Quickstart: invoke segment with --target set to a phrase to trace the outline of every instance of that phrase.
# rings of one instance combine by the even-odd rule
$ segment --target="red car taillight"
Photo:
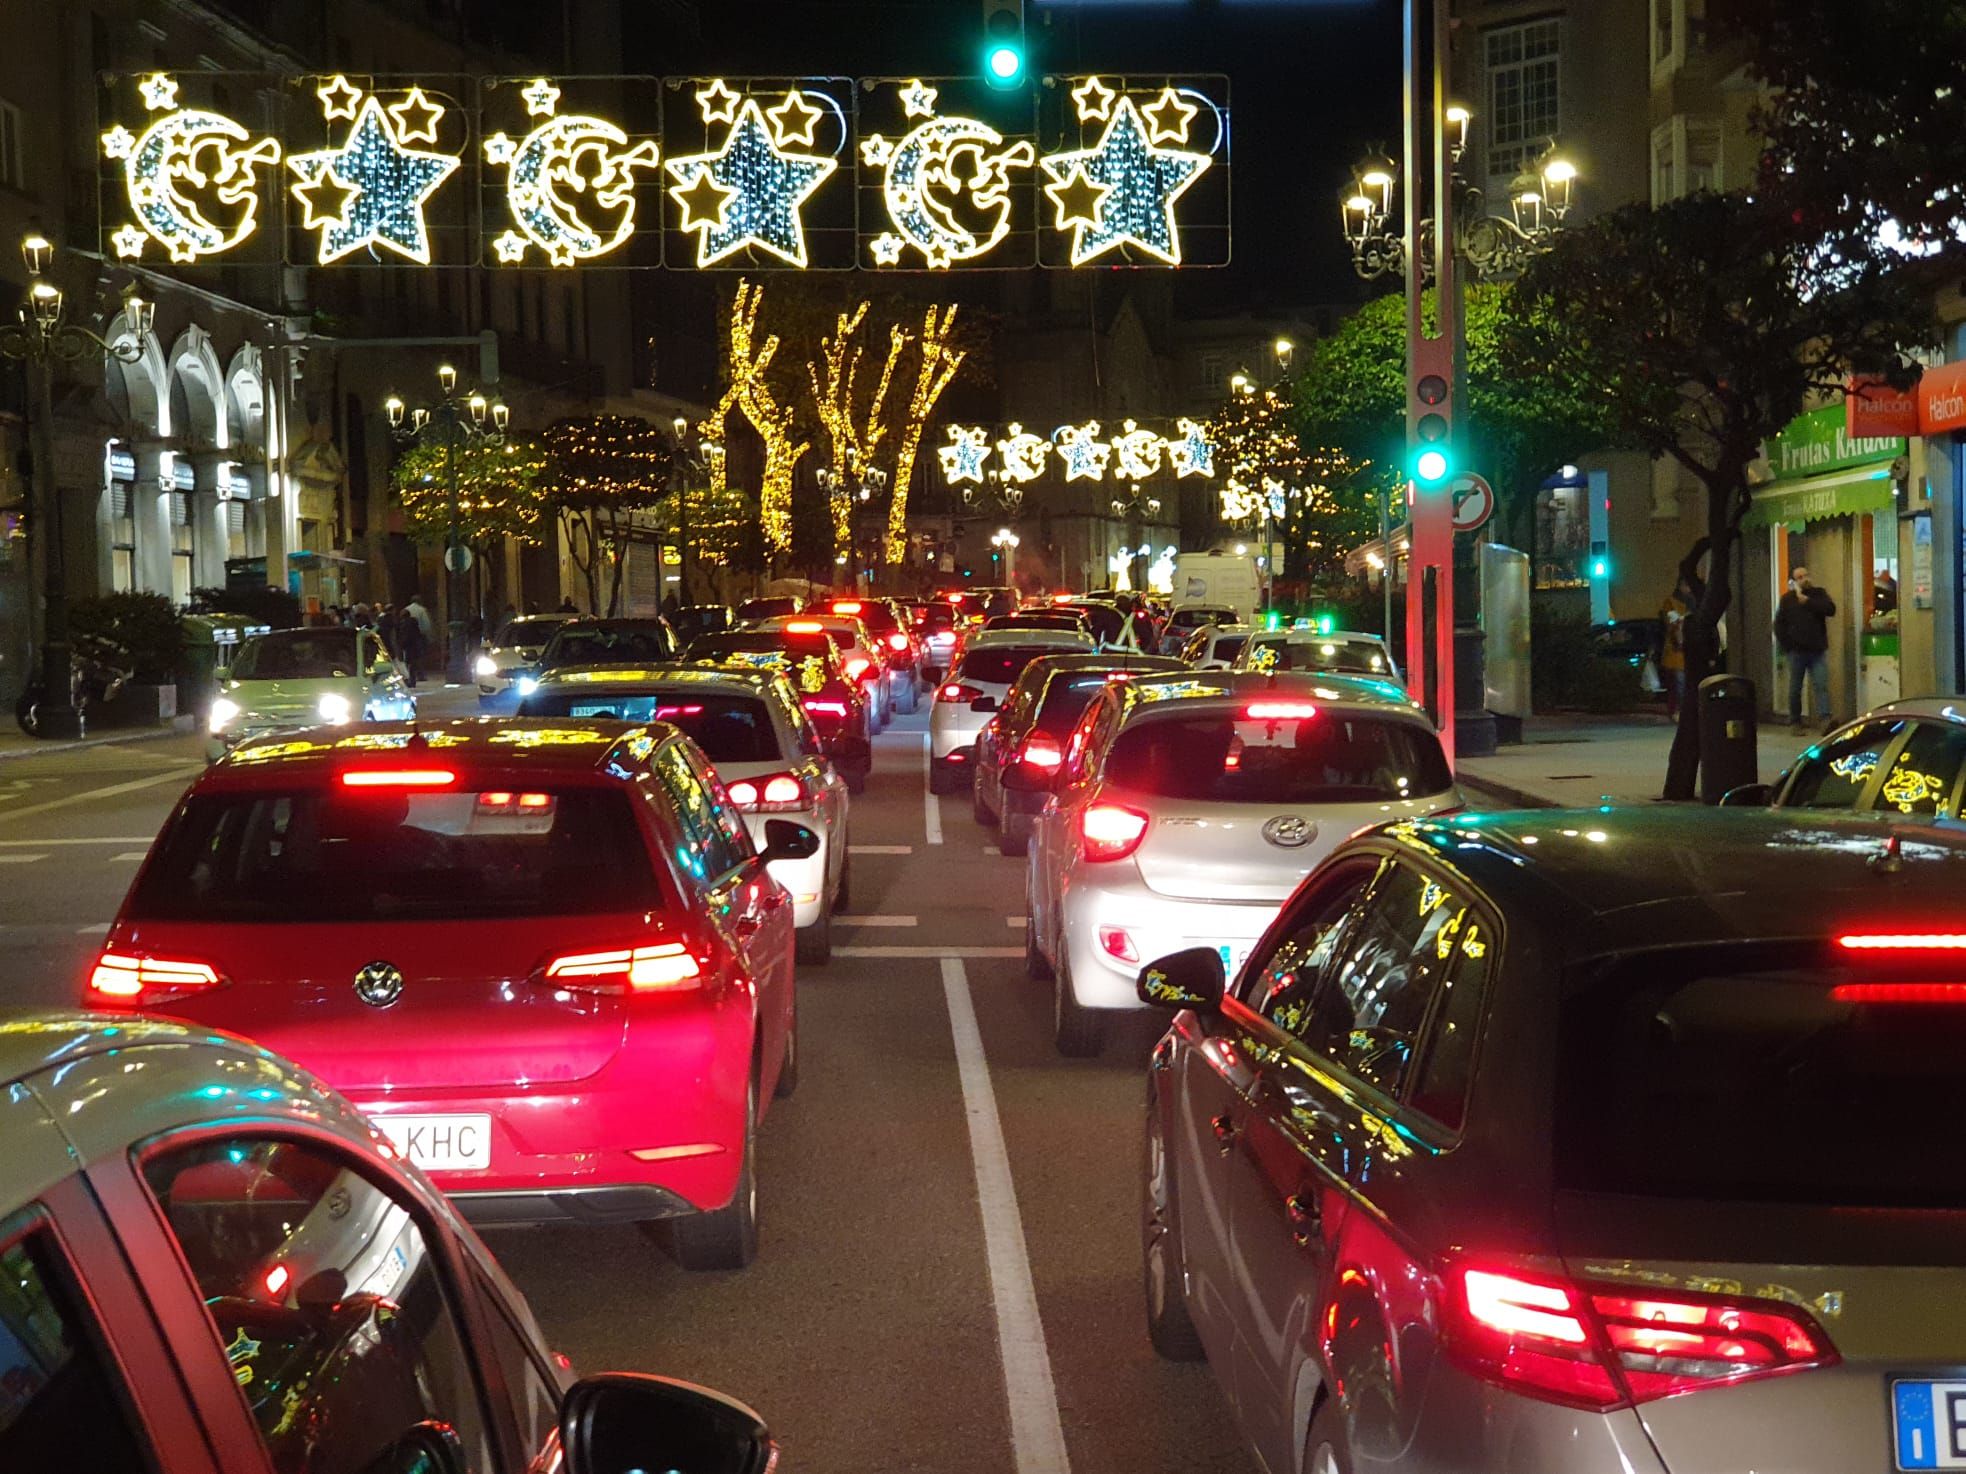
[[[847,715],[847,704],[842,701],[818,700],[808,700],[803,703],[808,712],[832,717],[843,718]]]
[[[643,946],[566,954],[553,957],[542,966],[540,974],[544,981],[557,987],[604,994],[633,994],[689,991],[703,986],[702,968],[697,958],[680,942],[669,942]]]
[[[88,983],[86,1001],[94,1006],[117,1007],[143,1006],[220,986],[224,980],[211,965],[198,960],[106,951],[97,958]]]
[[[1034,733],[1025,739],[1017,755],[1017,760],[1026,765],[1049,772],[1057,770],[1062,764],[1064,756],[1061,746],[1049,735]]]
[[[956,682],[950,682],[939,688],[936,699],[941,702],[950,703],[969,703],[981,698],[984,693],[979,688]]]
[[[1088,861],[1100,862],[1124,859],[1138,847],[1148,827],[1148,816],[1134,809],[1114,804],[1095,804],[1081,812],[1079,824],[1082,856]]]
[[[731,802],[740,808],[760,812],[777,812],[801,810],[808,806],[808,795],[804,784],[794,775],[787,773],[734,781],[726,787]]]
[[[855,654],[847,658],[844,663],[845,672],[849,679],[860,680],[870,675],[874,669],[872,660],[865,656]]]
[[[887,640],[889,648],[897,652],[906,651],[909,647],[909,641],[907,635],[896,632],[888,635]]]
[[[1674,1290],[1657,1293],[1637,1287],[1589,1286],[1537,1274],[1458,1265],[1448,1274],[1448,1353],[1471,1373],[1534,1397],[1599,1411],[1763,1377],[1835,1364],[1839,1357],[1826,1336],[1807,1313],[1779,1303]]]

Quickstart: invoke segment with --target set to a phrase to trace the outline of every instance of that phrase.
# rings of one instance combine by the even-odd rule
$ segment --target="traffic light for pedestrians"
[[[1451,408],[1448,380],[1441,374],[1425,374],[1415,382],[1410,416],[1415,444],[1411,471],[1414,480],[1422,490],[1439,490],[1454,474],[1451,446]]]
[[[983,0],[984,74],[990,85],[1001,88],[1015,87],[1024,83],[1027,63],[1024,0]]]
[[[1610,572],[1610,563],[1606,542],[1594,541],[1591,545],[1591,553],[1589,565],[1589,576],[1593,579],[1606,579]]]

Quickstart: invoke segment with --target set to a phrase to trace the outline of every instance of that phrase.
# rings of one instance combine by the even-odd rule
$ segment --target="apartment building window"
[[[247,557],[246,502],[234,499],[226,504],[225,517],[228,558],[242,558]]]
[[[1223,354],[1210,352],[1203,355],[1201,361],[1201,387],[1205,395],[1220,396],[1225,390],[1225,359]]]
[[[1553,17],[1493,29],[1484,36],[1484,55],[1487,78],[1487,172],[1491,179],[1507,181],[1536,159],[1547,141],[1561,132],[1559,100],[1561,21]]]
[[[0,186],[20,190],[26,186],[22,163],[22,117],[20,109],[13,104],[0,99]]]
[[[1722,135],[1719,123],[1677,115],[1655,128],[1652,135],[1652,199],[1655,206],[1703,190],[1718,191],[1725,188],[1722,165]]]
[[[171,596],[173,603],[180,607],[188,606],[191,596],[193,577],[194,534],[190,521],[189,494],[180,491],[169,493],[169,514],[172,548],[171,577]]]
[[[1685,62],[1687,38],[1687,0],[1650,0],[1651,14],[1651,65],[1655,78],[1678,70]]]
[[[108,496],[111,555],[111,587],[114,592],[129,592],[134,590],[135,526],[131,483],[118,480],[111,485]]]

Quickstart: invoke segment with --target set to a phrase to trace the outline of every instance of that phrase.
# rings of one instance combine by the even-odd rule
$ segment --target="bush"
[[[169,684],[179,677],[185,643],[179,617],[169,598],[157,593],[125,592],[73,602],[69,609],[70,629],[74,635],[90,635],[115,641],[127,649],[137,682],[143,684]]]
[[[207,588],[193,590],[193,612],[232,614],[275,629],[298,628],[303,620],[300,600],[288,591],[265,585],[235,590]]]

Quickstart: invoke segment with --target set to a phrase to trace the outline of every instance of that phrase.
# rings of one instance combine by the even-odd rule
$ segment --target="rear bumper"
[[[665,1188],[649,1186],[614,1186],[557,1191],[523,1192],[457,1193],[451,1199],[467,1221],[480,1228],[569,1223],[608,1225],[656,1220],[686,1215],[695,1211],[687,1201]]]
[[[1108,883],[1084,884],[1084,867],[1075,871],[1061,911],[1063,947],[1067,953],[1073,994],[1082,1007],[1105,1009],[1141,1009],[1135,985],[1141,968],[1160,957],[1195,946],[1229,946],[1228,970],[1231,976],[1277,914],[1283,902],[1184,901],[1153,892],[1140,882],[1131,861],[1115,862],[1131,875]],[[1108,953],[1098,940],[1101,927],[1123,929],[1138,960],[1127,962]]]
[[[971,757],[975,741],[982,725],[980,717],[973,724],[932,712],[930,722],[931,756],[935,761],[943,762],[952,754],[961,751],[965,765]],[[955,703],[937,703],[944,706]],[[973,715],[965,710],[965,716]]]

